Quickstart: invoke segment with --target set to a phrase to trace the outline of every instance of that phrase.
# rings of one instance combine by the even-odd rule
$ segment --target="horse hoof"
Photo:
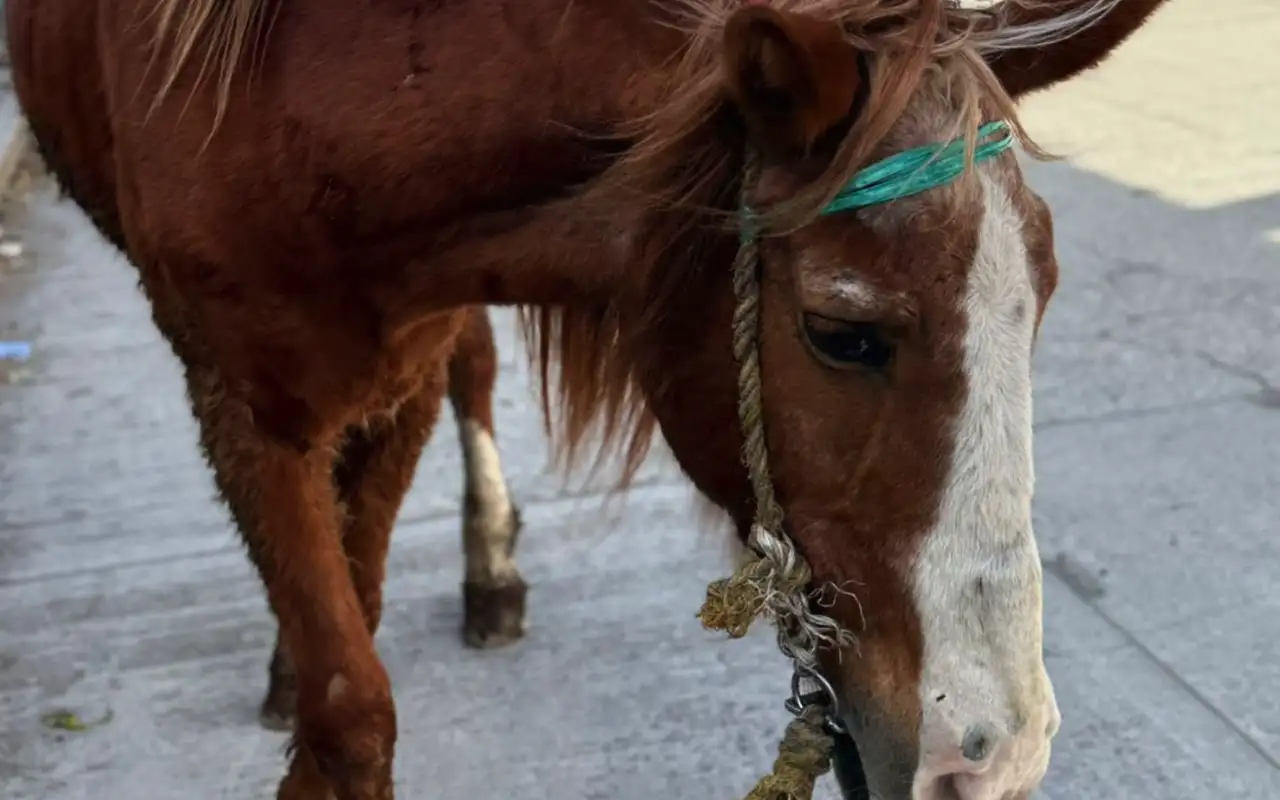
[[[478,649],[492,649],[513,643],[525,635],[525,609],[527,586],[520,577],[497,584],[484,584],[467,581],[463,586],[464,609],[463,639],[467,646]]]
[[[292,732],[296,726],[296,691],[289,689],[280,689],[274,686],[264,700],[259,711],[259,722],[266,730],[285,732]]]

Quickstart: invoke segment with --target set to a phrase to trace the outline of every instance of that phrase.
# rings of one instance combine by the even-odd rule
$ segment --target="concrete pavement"
[[[1280,110],[1273,76],[1280,71],[1280,7],[1271,0],[1175,1],[1113,61],[1086,79],[1029,101],[1027,123],[1070,162],[1029,166],[1032,181],[1054,208],[1063,278],[1037,354],[1037,530],[1046,567],[1047,652],[1065,719],[1044,797],[1054,800],[1262,800],[1280,797],[1280,287]],[[23,240],[24,255],[0,260],[0,338],[32,341],[31,362],[0,365],[0,797],[17,799],[269,797],[281,770],[284,738],[255,724],[273,630],[256,581],[211,493],[174,361],[154,331],[131,270],[101,242],[78,212],[40,187],[2,221]],[[460,646],[459,455],[448,416],[424,459],[396,535],[380,647],[395,682],[401,722],[398,775],[402,797],[622,800],[737,798],[766,767],[782,727],[786,670],[764,629],[745,642],[722,643],[693,620],[706,581],[723,573],[722,539],[696,527],[690,491],[660,454],[646,465],[640,488],[615,500],[551,474],[509,314],[496,314],[503,366],[497,421],[507,469],[528,518],[519,558],[532,588],[530,638],[512,649],[478,654]],[[51,729],[41,717],[62,708],[102,725],[80,733]]]

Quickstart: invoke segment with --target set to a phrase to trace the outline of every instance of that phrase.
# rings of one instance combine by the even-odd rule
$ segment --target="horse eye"
[[[860,367],[877,370],[885,368],[893,356],[893,347],[877,326],[871,323],[841,321],[813,314],[803,314],[802,327],[806,340],[819,359],[830,366],[839,368]]]

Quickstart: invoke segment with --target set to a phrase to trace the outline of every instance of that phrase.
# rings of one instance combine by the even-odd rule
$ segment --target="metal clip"
[[[795,716],[800,716],[808,708],[814,706],[825,706],[824,727],[829,734],[847,736],[848,730],[840,716],[838,697],[830,682],[815,669],[797,664],[791,680],[791,696],[785,703],[786,709]],[[802,683],[806,679],[817,685],[817,690],[802,693]]]

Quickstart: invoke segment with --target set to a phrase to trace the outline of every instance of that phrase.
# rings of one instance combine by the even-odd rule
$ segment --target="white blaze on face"
[[[923,541],[913,565],[913,590],[923,634],[920,761],[913,798],[931,798],[948,775],[965,800],[995,800],[1034,787],[1047,767],[1049,738],[1057,731],[1058,713],[1042,659],[1041,568],[1031,525],[1033,484],[1031,356],[1037,305],[1021,218],[1006,192],[985,170],[980,176],[985,208],[975,260],[970,270],[965,305],[964,368],[968,390],[954,429],[954,452],[936,523]]]

